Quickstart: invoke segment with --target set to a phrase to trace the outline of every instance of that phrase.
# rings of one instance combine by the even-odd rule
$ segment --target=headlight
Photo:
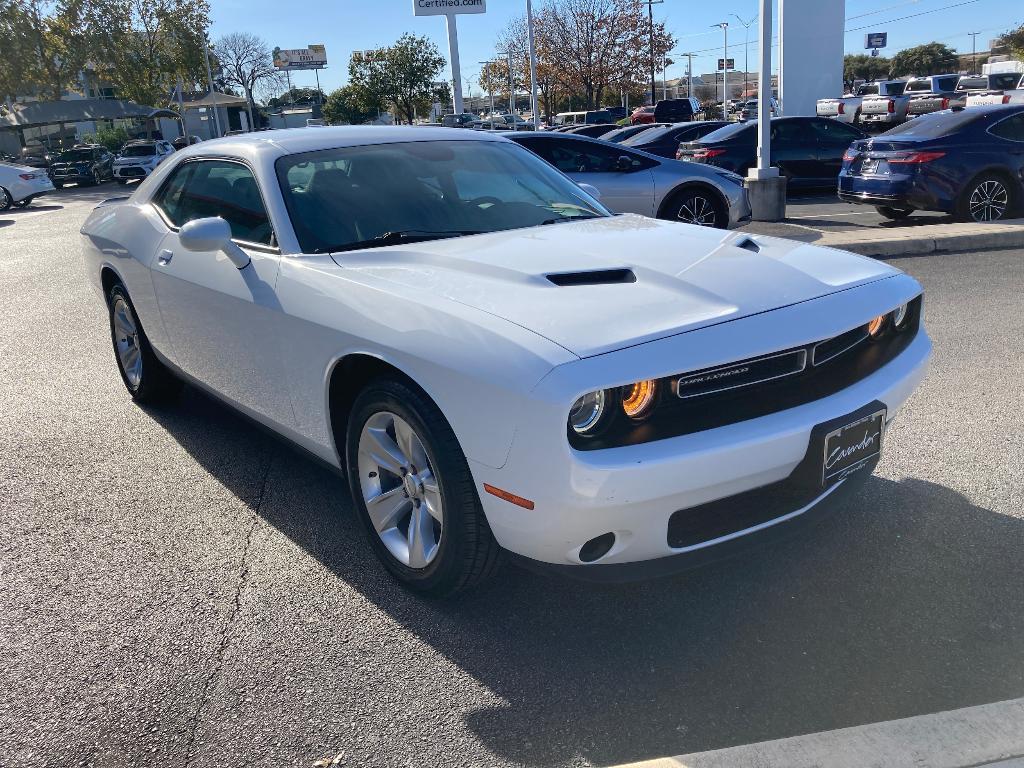
[[[903,304],[891,313],[892,320],[894,327],[900,330],[908,316],[908,304]]]
[[[569,420],[570,425],[577,434],[583,435],[592,433],[600,423],[605,412],[606,398],[604,389],[586,394],[576,400],[570,409]]]
[[[883,331],[886,317],[885,315],[880,315],[871,320],[867,325],[867,332],[872,338],[876,338],[881,335],[882,331]]]
[[[656,381],[650,380],[644,380],[623,388],[622,408],[626,415],[633,419],[640,419],[648,415],[652,409],[655,402],[657,391]]]

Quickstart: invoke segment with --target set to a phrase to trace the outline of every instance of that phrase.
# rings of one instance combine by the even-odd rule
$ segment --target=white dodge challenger
[[[884,446],[886,428],[925,373],[931,345],[923,327],[920,284],[893,267],[852,254],[776,239],[607,212],[596,198],[521,146],[487,133],[437,128],[353,127],[276,131],[207,142],[175,153],[129,196],[100,204],[82,227],[88,274],[107,305],[116,362],[130,395],[142,404],[168,399],[189,381],[344,473],[371,543],[387,569],[412,589],[445,595],[491,574],[504,553],[597,579],[667,571],[732,549],[759,532],[786,530],[831,495],[872,471]]]

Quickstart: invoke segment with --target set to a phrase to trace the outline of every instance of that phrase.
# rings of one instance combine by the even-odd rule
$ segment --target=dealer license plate
[[[880,454],[887,412],[883,409],[830,432],[825,436],[822,475],[822,485],[827,488],[843,480],[866,467]]]

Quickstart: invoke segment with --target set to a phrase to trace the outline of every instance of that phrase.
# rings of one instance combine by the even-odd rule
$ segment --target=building
[[[186,135],[197,136],[204,140],[222,136],[229,131],[251,131],[253,127],[249,117],[249,106],[246,98],[214,91],[181,95],[179,102],[183,117]]]

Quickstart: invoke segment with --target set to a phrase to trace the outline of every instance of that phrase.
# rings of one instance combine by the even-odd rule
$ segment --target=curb
[[[956,710],[692,754],[628,764],[618,768],[861,768],[884,765],[888,768],[963,768],[986,765],[992,767],[1019,768],[1024,751],[1024,698]]]

